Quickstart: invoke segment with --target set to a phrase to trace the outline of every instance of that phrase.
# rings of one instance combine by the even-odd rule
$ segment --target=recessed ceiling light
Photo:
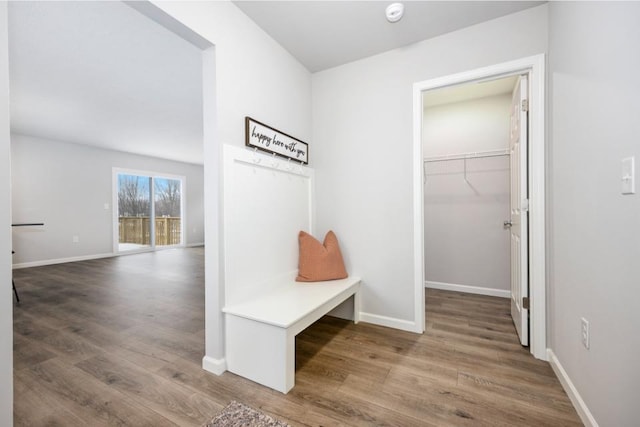
[[[389,22],[394,23],[398,21],[403,17],[404,11],[404,5],[401,3],[393,3],[386,7],[385,11],[386,17]]]

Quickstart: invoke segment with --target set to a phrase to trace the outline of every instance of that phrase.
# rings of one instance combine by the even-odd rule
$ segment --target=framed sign
[[[271,153],[300,162],[304,164],[308,164],[308,144],[300,140],[268,126],[249,117],[245,117],[245,131],[246,135],[245,144],[248,147]]]

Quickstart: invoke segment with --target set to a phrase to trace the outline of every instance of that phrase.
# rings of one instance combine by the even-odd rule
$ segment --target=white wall
[[[11,139],[12,183],[12,218],[14,222],[45,222],[45,227],[29,228],[13,228],[14,263],[20,264],[87,256],[113,253],[113,208],[112,167],[123,168],[185,176],[186,223],[185,244],[204,243],[203,182],[203,170],[202,166],[101,149],[92,147],[13,134]],[[79,236],[79,243],[72,243],[72,236]],[[109,205],[109,209],[104,209],[105,202]]]
[[[640,38],[640,3],[588,2],[550,2],[550,71],[552,119],[551,130],[551,172],[550,192],[552,229],[548,237],[550,251],[550,303],[551,347],[597,422],[601,426],[638,426],[637,408],[640,391],[640,339],[638,334],[640,289],[640,194],[621,195],[621,159],[630,156],[636,157],[636,181],[640,150],[640,122],[638,116],[640,57],[635,46]],[[591,343],[589,351],[582,347],[580,336],[580,317],[590,320]]]
[[[414,308],[414,291],[412,137],[412,84],[416,82],[546,52],[547,48],[547,5],[541,6],[328,70],[313,75],[313,143],[311,151],[317,175],[318,231],[320,235],[330,228],[334,229],[340,239],[349,272],[363,277],[363,311],[373,315],[364,317],[369,321],[386,322],[415,329]]]
[[[12,319],[13,301],[13,295],[8,283],[11,279],[11,259],[10,255],[11,243],[11,202],[10,197],[11,191],[10,134],[9,111],[8,36],[7,30],[8,26],[7,2],[2,1],[0,5],[0,225],[0,281],[3,285],[0,289],[0,426],[13,426],[13,323]]]
[[[510,288],[510,262],[509,231],[503,227],[503,221],[509,218],[510,187],[509,182],[509,157],[467,159],[467,182],[464,178],[464,160],[425,163],[426,182],[424,187],[425,279],[429,286],[440,286],[444,284],[452,285],[451,290],[469,290],[454,285],[472,286],[482,288],[479,292],[487,292],[494,295],[508,296]],[[424,157],[482,151],[505,149],[509,147],[509,131],[511,94],[504,94],[466,101],[435,106],[425,109],[423,123]]]
[[[244,117],[249,116],[309,143],[311,135],[311,75],[305,68],[233,4],[227,1],[215,2],[176,2],[154,1],[155,5],[215,44],[216,58],[217,101],[219,137],[221,144],[244,145]]]
[[[455,154],[478,151],[502,150],[509,147],[509,133],[511,94],[500,94],[502,95],[491,96],[459,102],[444,104],[425,108],[423,120],[423,153],[425,157]]]

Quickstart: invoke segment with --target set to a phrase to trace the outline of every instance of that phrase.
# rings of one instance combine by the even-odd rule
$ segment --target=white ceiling
[[[10,81],[11,125],[13,132],[193,163],[202,163],[202,114],[201,51],[122,2],[9,2]]]
[[[233,1],[238,7],[312,72],[323,70],[443,34],[542,4],[542,1],[404,1],[405,15],[399,23],[391,24],[385,18],[385,9],[392,1]]]

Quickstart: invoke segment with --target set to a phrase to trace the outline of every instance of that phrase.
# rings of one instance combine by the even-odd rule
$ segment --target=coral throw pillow
[[[296,281],[305,282],[323,281],[341,279],[348,277],[336,235],[331,230],[325,235],[324,243],[320,243],[316,238],[301,230],[299,236],[299,271]]]

